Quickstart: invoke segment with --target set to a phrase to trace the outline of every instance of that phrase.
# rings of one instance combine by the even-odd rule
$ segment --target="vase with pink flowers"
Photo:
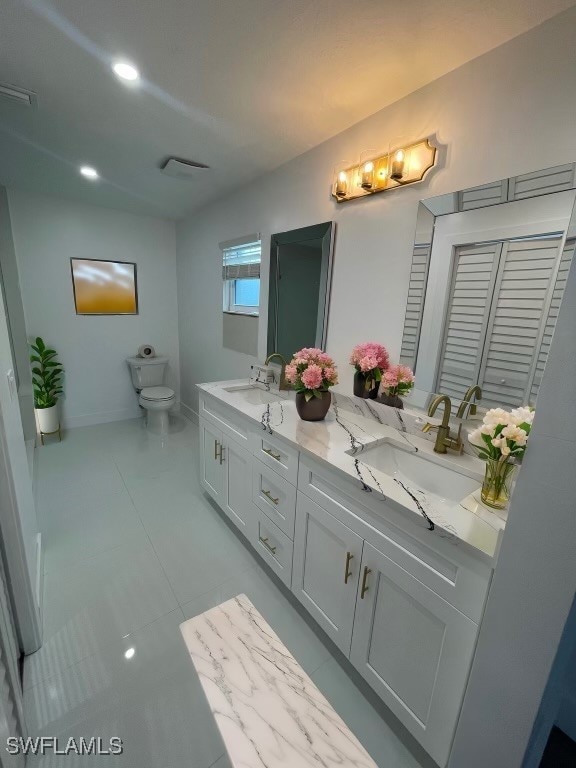
[[[407,396],[414,385],[415,378],[412,370],[407,366],[399,364],[395,364],[390,366],[383,374],[380,387],[381,393],[377,401],[400,410],[404,408],[402,397]]]
[[[378,395],[378,391],[383,373],[389,368],[389,354],[384,346],[375,342],[357,344],[353,349],[350,358],[350,363],[355,366],[356,371],[354,377],[354,395],[366,399],[375,399]]]
[[[295,353],[291,361],[285,368],[285,378],[292,384],[296,391],[296,408],[301,419],[307,421],[319,421],[324,419],[329,409],[331,401],[330,387],[338,383],[337,369],[331,357],[321,350],[316,348],[304,348]]]

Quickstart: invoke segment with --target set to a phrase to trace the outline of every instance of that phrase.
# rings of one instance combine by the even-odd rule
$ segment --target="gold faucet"
[[[456,437],[451,436],[449,423],[452,406],[450,398],[446,395],[438,395],[432,402],[428,411],[428,416],[432,418],[437,408],[443,402],[444,408],[442,421],[440,425],[434,425],[427,422],[421,431],[428,432],[434,429],[438,429],[438,433],[435,442],[434,451],[438,453],[445,454],[448,448],[462,453],[463,449],[463,444],[461,438],[461,422]]]
[[[279,353],[276,352],[269,355],[266,359],[264,365],[265,363],[266,367],[273,358],[279,358],[281,361],[281,372],[279,386],[279,391],[287,391],[292,390],[292,386],[286,379],[285,374],[285,370],[287,362],[283,356]]]
[[[477,407],[475,403],[470,400],[474,395],[477,401],[482,400],[482,391],[479,385],[474,385],[469,387],[464,396],[457,411],[457,418],[464,419],[468,406],[469,408],[469,416],[476,415]]]

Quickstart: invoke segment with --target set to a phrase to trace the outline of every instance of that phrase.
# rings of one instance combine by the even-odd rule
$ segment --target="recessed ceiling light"
[[[134,657],[135,653],[135,647],[131,647],[126,650],[124,654],[125,658],[129,660],[130,659]]]
[[[80,169],[80,173],[86,178],[91,180],[95,180],[99,178],[99,174],[93,167],[87,166],[82,166]]]
[[[139,72],[137,68],[129,62],[123,61],[118,61],[113,63],[112,68],[115,74],[120,78],[127,81],[133,82],[139,79]]]

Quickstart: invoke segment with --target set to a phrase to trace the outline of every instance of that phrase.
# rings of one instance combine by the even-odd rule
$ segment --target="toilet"
[[[138,356],[127,357],[127,362],[131,372],[132,382],[139,396],[139,405],[146,410],[146,424],[149,431],[155,434],[166,435],[169,431],[169,412],[176,400],[175,391],[163,385],[165,373],[168,363],[168,357],[157,356],[145,358]]]

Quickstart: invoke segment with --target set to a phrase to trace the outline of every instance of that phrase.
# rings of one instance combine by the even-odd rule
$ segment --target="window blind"
[[[223,259],[223,280],[229,280],[247,278],[260,278],[261,244],[260,240],[254,240],[250,242],[242,242],[234,244],[221,244]]]

